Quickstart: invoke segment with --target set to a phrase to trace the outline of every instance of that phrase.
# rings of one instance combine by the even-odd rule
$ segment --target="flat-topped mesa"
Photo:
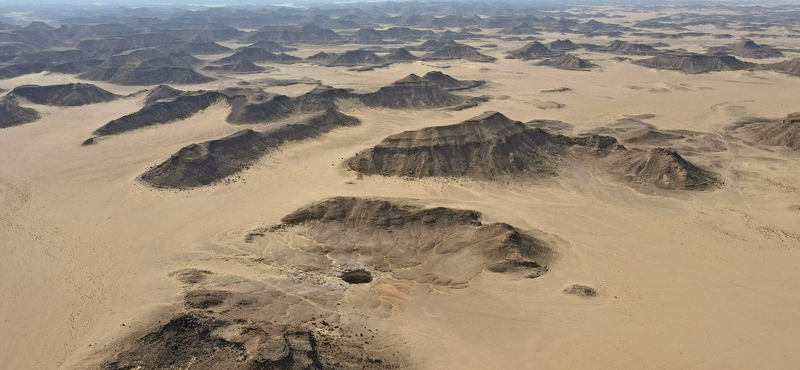
[[[283,95],[274,95],[263,100],[249,101],[245,96],[238,96],[230,99],[231,111],[227,118],[228,123],[242,124],[263,123],[286,118],[295,113],[311,113],[324,111],[331,108],[335,108],[337,100],[350,98],[354,96],[349,90],[320,85],[305,94],[294,98]]]
[[[79,77],[88,80],[105,81],[122,85],[152,85],[168,83],[173,84],[196,84],[209,82],[215,79],[200,74],[193,70],[193,66],[201,63],[201,61],[184,52],[168,52],[155,48],[144,48],[130,51],[112,56],[104,62],[80,75]]]
[[[563,55],[563,52],[552,50],[538,41],[534,41],[519,49],[510,52],[506,59],[520,59],[525,60],[549,58]]]
[[[662,148],[655,148],[644,154],[633,152],[624,160],[619,162],[619,167],[612,169],[616,171],[621,171],[631,183],[639,185],[654,185],[659,188],[670,190],[705,190],[718,187],[723,183],[714,173],[698,167],[683,158],[674,150]]]
[[[553,41],[548,44],[549,48],[554,51],[570,51],[575,50],[581,47],[575,44],[571,40],[567,39],[564,40],[558,39]]]
[[[741,41],[726,46],[709,48],[709,51],[713,53],[728,54],[745,58],[759,59],[780,57],[784,56],[782,52],[767,45],[760,45],[749,39],[742,39]]]
[[[391,274],[394,278],[438,285],[464,285],[483,271],[498,273],[524,273],[530,278],[539,277],[548,270],[546,265],[555,259],[556,253],[542,241],[510,225],[502,223],[482,224],[481,214],[475,211],[441,207],[427,208],[392,200],[345,197],[336,197],[319,202],[297,210],[283,217],[281,227],[274,229],[302,228],[304,233],[323,246],[329,257],[346,263],[357,256],[358,264],[370,270]]]
[[[357,97],[365,106],[398,109],[421,109],[462,107],[475,105],[482,99],[462,96],[451,93],[442,88],[434,81],[412,74],[388,86],[384,86],[375,92],[358,95]]]
[[[290,64],[298,62],[303,59],[296,57],[284,53],[276,54],[263,48],[253,47],[245,47],[237,50],[233,55],[219,59],[215,63],[224,64],[230,64],[243,61],[256,62],[270,62],[282,64]]]
[[[40,114],[36,110],[20,106],[17,100],[13,97],[6,96],[0,100],[0,129],[24,124],[34,122],[41,118]]]
[[[479,179],[492,179],[498,177],[525,174],[532,176],[551,176],[556,174],[557,157],[578,155],[580,151],[603,157],[618,148],[617,140],[607,137],[571,138],[559,135],[552,135],[538,128],[532,128],[518,121],[514,121],[497,112],[487,112],[479,116],[455,125],[432,127],[392,135],[376,146],[348,160],[346,164],[350,169],[366,174],[411,177],[467,177]]]
[[[781,120],[773,121],[764,121],[749,123],[741,126],[741,132],[749,138],[755,141],[766,145],[786,147],[795,150],[800,150],[800,112],[794,112]]]
[[[365,50],[350,50],[327,61],[325,64],[331,66],[365,66],[385,64],[388,61],[373,52]]]
[[[263,67],[259,66],[248,60],[242,60],[237,62],[229,64],[225,64],[220,66],[207,66],[203,68],[203,70],[210,71],[215,71],[235,73],[254,73],[263,72],[267,70]]]
[[[246,48],[258,48],[266,50],[273,53],[279,53],[297,51],[296,48],[287,47],[275,42],[271,41],[258,41],[246,47],[240,48],[236,51]]]
[[[597,66],[592,63],[571,54],[565,54],[565,55],[558,57],[544,60],[536,64],[542,66],[547,66],[560,69],[567,70],[588,70]]]
[[[480,53],[476,48],[450,40],[445,45],[433,52],[427,54],[423,56],[423,60],[453,60],[462,59],[470,61],[486,63],[490,62],[494,62],[496,58]]]
[[[664,54],[652,58],[634,61],[633,63],[639,65],[652,68],[680,71],[689,74],[696,74],[720,71],[731,71],[753,69],[756,65],[753,63],[744,62],[732,56],[722,55],[708,55],[685,53],[687,54]]]
[[[150,185],[161,188],[192,188],[211,184],[224,179],[249,167],[264,155],[291,141],[298,141],[319,136],[339,127],[352,126],[360,124],[358,119],[341,113],[332,108],[299,123],[282,126],[268,131],[260,132],[247,129],[226,137],[184,147],[164,162],[150,169],[140,176],[141,180]]]
[[[117,99],[118,95],[91,84],[77,83],[69,83],[71,84],[41,86],[37,85],[25,85],[17,87],[10,94],[25,99],[33,103],[37,104],[57,106],[77,106],[111,101]]]
[[[597,50],[616,54],[629,55],[650,56],[659,55],[663,53],[650,45],[638,43],[632,43],[627,41],[615,40],[605,46],[600,46]]]

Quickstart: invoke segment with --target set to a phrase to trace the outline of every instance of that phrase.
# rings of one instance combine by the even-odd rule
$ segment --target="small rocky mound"
[[[767,45],[760,45],[749,39],[744,39],[739,42],[721,47],[709,48],[709,52],[732,55],[745,58],[759,59],[768,58],[782,57],[783,53]]]
[[[211,71],[215,71],[235,73],[253,73],[264,72],[266,69],[257,65],[252,62],[248,60],[243,60],[238,62],[230,64],[226,64],[219,66],[207,66],[202,69],[204,70]]]
[[[118,134],[141,128],[162,124],[185,119],[209,107],[215,103],[226,99],[226,95],[216,92],[198,92],[166,98],[156,99],[140,110],[109,122],[95,131],[94,135],[101,136]],[[154,90],[153,94],[166,95],[171,91],[164,89]]]
[[[388,61],[398,62],[411,61],[415,61],[419,59],[407,50],[403,48],[399,48],[391,51],[384,56],[384,59]]]
[[[408,108],[422,109],[452,107],[460,107],[477,104],[476,98],[470,98],[453,94],[445,90],[438,85],[424,78],[412,74],[412,75],[400,80],[389,86],[382,87],[376,92],[363,94],[358,96],[359,100],[367,106],[397,109]]]
[[[639,151],[632,151],[612,169],[621,172],[631,183],[639,185],[654,185],[659,188],[670,190],[705,190],[718,187],[722,183],[714,173],[700,168],[686,160],[673,150],[661,148],[654,148],[644,155]]]
[[[543,44],[537,41],[534,41],[519,49],[510,52],[510,54],[505,58],[510,59],[518,59],[527,60],[549,58],[559,56],[563,54],[562,52],[552,50]]]
[[[563,292],[564,294],[573,295],[586,298],[587,297],[594,297],[598,294],[595,289],[585,285],[575,284],[564,289]]]
[[[11,94],[18,97],[23,98],[35,104],[58,106],[78,106],[111,101],[117,99],[117,95],[108,91],[91,84],[77,83],[69,83],[71,84],[42,86],[36,85],[26,85],[20,86],[12,90]]]
[[[299,123],[283,126],[269,131],[259,132],[248,129],[223,138],[190,145],[181,149],[166,161],[150,169],[140,176],[141,180],[150,185],[161,188],[192,188],[211,184],[224,179],[249,167],[267,153],[273,151],[285,143],[317,137],[338,127],[353,126],[361,123],[358,119],[343,114],[333,109],[329,109],[323,113]]]
[[[758,66],[758,69],[769,70],[787,74],[800,77],[800,58],[793,58],[795,59],[786,60],[781,62],[768,64],[762,64]]]
[[[597,48],[600,51],[617,54],[626,55],[652,56],[661,54],[662,52],[647,44],[635,43],[627,42],[629,41],[614,40],[609,45]]]
[[[288,325],[281,325],[258,319],[246,309],[233,306],[234,312],[225,314],[207,312],[203,309],[189,307],[192,311],[179,314],[142,337],[129,338],[120,351],[102,365],[101,370],[158,369],[188,369],[207,370],[220,369],[239,370],[268,369],[315,369],[376,370],[400,368],[392,363],[393,359],[381,359],[371,351],[365,349],[366,341],[363,337],[355,339],[352,334],[338,333],[325,321],[325,330],[316,329],[311,323],[300,323]]]
[[[688,74],[696,74],[720,71],[731,71],[751,69],[755,67],[755,64],[741,61],[732,56],[718,55],[684,54],[664,54],[652,58],[634,61],[633,63],[639,65],[651,68],[681,71]]]
[[[485,63],[490,62],[494,62],[496,58],[480,53],[476,48],[450,40],[440,48],[433,52],[424,55],[423,60],[455,60],[462,59],[475,62],[481,62]]]
[[[40,114],[36,110],[29,108],[21,107],[15,98],[6,96],[0,100],[0,128],[5,128],[24,124],[34,122],[41,118]]]
[[[547,265],[555,258],[555,253],[543,242],[505,223],[481,224],[479,212],[440,207],[428,208],[381,199],[337,197],[302,208],[284,217],[280,226],[272,230],[289,230],[302,233],[322,247],[316,249],[350,271],[377,271],[384,274],[391,274],[394,278],[438,285],[464,285],[483,271],[498,273],[517,273],[537,278],[547,271]],[[365,281],[368,277],[362,273],[359,281]]]
[[[558,163],[563,158],[589,154],[602,157],[609,153],[621,149],[614,138],[601,136],[574,138],[558,135],[552,135],[539,128],[532,128],[519,121],[514,121],[497,112],[487,112],[482,115],[455,125],[430,127],[415,131],[408,131],[390,136],[374,147],[348,160],[346,164],[351,170],[370,175],[396,176],[417,178],[434,176],[439,177],[467,177],[479,179],[493,179],[503,176],[552,176],[556,174]]]
[[[588,70],[596,66],[592,63],[571,54],[565,54],[565,55],[558,57],[544,60],[536,64],[542,66],[547,66],[567,70]]]
[[[786,147],[795,150],[800,150],[800,112],[795,112],[778,121],[763,121],[743,124],[737,127],[742,133],[753,140],[766,145]]]

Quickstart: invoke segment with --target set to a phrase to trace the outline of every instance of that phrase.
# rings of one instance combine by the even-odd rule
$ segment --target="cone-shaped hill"
[[[388,61],[400,62],[405,61],[415,61],[419,59],[407,50],[403,48],[398,48],[391,51],[384,56],[384,59]]]
[[[226,137],[197,144],[193,144],[183,148],[166,161],[150,169],[141,175],[141,180],[153,186],[163,188],[189,188],[207,185],[224,179],[247,168],[258,160],[265,154],[288,142],[302,140],[319,136],[338,127],[360,125],[359,119],[340,113],[334,109],[328,109],[320,114],[301,122],[262,132],[247,129]]]
[[[659,148],[649,151],[624,148],[614,137],[595,135],[572,137],[551,134],[539,128],[534,128],[518,121],[514,121],[497,112],[487,112],[479,116],[455,125],[432,127],[392,135],[373,148],[361,153],[346,161],[346,167],[363,174],[417,178],[426,177],[465,177],[484,180],[490,180],[506,177],[550,177],[558,174],[561,165],[568,161],[592,163],[619,177],[625,177],[628,181],[656,186],[661,188],[694,190],[712,187],[719,183],[714,175],[696,167],[673,152],[663,153],[664,149]]]
[[[37,104],[57,106],[77,106],[111,101],[117,99],[117,95],[91,84],[77,83],[69,83],[71,84],[42,86],[36,85],[25,85],[17,87],[10,94],[25,99],[33,103]]]

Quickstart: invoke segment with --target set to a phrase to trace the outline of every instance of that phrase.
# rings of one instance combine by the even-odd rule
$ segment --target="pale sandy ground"
[[[459,122],[487,110],[497,110],[514,119],[554,118],[574,124],[576,133],[612,122],[625,115],[655,114],[650,121],[660,127],[722,133],[722,128],[742,116],[781,117],[799,109],[800,78],[765,72],[730,72],[695,76],[652,70],[613,60],[610,54],[579,53],[602,66],[594,72],[567,72],[502,58],[502,52],[524,44],[491,41],[501,45],[488,53],[500,58],[497,63],[413,63],[362,73],[305,65],[280,67],[277,73],[242,78],[310,77],[331,85],[369,91],[411,73],[424,74],[438,65],[457,78],[489,80],[488,87],[466,93],[495,96],[490,102],[462,112],[345,109],[364,121],[360,127],[340,129],[315,140],[294,144],[262,160],[233,184],[186,191],[155,191],[135,181],[139,174],[186,145],[241,130],[224,122],[226,107],[219,105],[185,121],[107,138],[88,148],[78,145],[101,125],[141,106],[140,97],[72,109],[35,106],[44,114],[41,121],[0,131],[0,369],[82,369],[95,352],[148,323],[148,317],[180,300],[180,288],[167,273],[183,267],[214,264],[208,256],[220,257],[218,241],[277,221],[284,215],[310,202],[337,195],[414,198],[429,204],[479,210],[487,221],[507,222],[523,229],[539,229],[563,241],[556,244],[560,257],[545,276],[535,280],[511,280],[502,275],[483,274],[466,289],[419,289],[399,300],[393,315],[379,320],[398,331],[417,367],[428,369],[794,369],[800,361],[800,201],[800,154],[743,145],[731,137],[730,151],[687,157],[721,173],[727,185],[712,192],[646,194],[592,173],[563,176],[553,183],[524,185],[435,180],[414,181],[368,177],[360,181],[339,166],[342,160],[398,131]],[[24,83],[54,84],[74,79],[64,75],[35,75],[0,81],[6,90]],[[592,285],[601,295],[586,300],[562,294],[560,290],[572,283]],[[541,110],[534,106],[543,100],[566,104],[562,109]],[[298,95],[312,87],[301,85],[271,90]],[[99,83],[101,87],[125,94],[140,89]],[[570,86],[571,92],[543,94],[540,90]],[[192,89],[230,84],[224,80]],[[682,48],[680,40],[664,40]]]

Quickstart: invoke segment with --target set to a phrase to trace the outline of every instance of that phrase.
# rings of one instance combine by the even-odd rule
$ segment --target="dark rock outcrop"
[[[741,61],[732,56],[718,55],[686,54],[664,54],[652,58],[634,61],[633,63],[639,65],[651,68],[681,71],[688,74],[695,74],[720,71],[731,71],[751,69],[755,67],[755,64]]]
[[[562,52],[552,50],[538,41],[534,41],[517,50],[511,51],[506,58],[509,59],[519,59],[526,60],[547,58],[559,56],[563,54]]]
[[[536,64],[542,66],[547,66],[567,70],[588,70],[596,66],[592,63],[577,57],[571,54],[565,54],[565,55],[558,57],[544,60]]]
[[[58,106],[77,106],[111,101],[117,99],[117,95],[108,91],[91,84],[77,83],[69,83],[71,84],[42,86],[36,85],[25,85],[17,87],[10,94],[25,99],[33,103],[38,104]]]
[[[36,110],[29,108],[21,107],[13,97],[5,97],[0,100],[0,128],[5,128],[33,122],[38,120],[41,116]]]
[[[185,119],[209,107],[215,103],[226,99],[226,96],[217,92],[200,92],[168,98],[157,99],[140,110],[109,122],[103,126],[94,131],[94,135],[101,136],[118,134],[141,128],[162,124]]]
[[[166,161],[150,169],[141,175],[141,180],[153,186],[164,188],[189,188],[207,185],[224,179],[249,167],[267,153],[276,149],[287,142],[302,140],[319,136],[339,127],[359,125],[359,119],[342,114],[334,109],[329,109],[324,112],[300,123],[287,125],[269,131],[259,132],[248,129],[226,137],[188,146],[179,151]]]

